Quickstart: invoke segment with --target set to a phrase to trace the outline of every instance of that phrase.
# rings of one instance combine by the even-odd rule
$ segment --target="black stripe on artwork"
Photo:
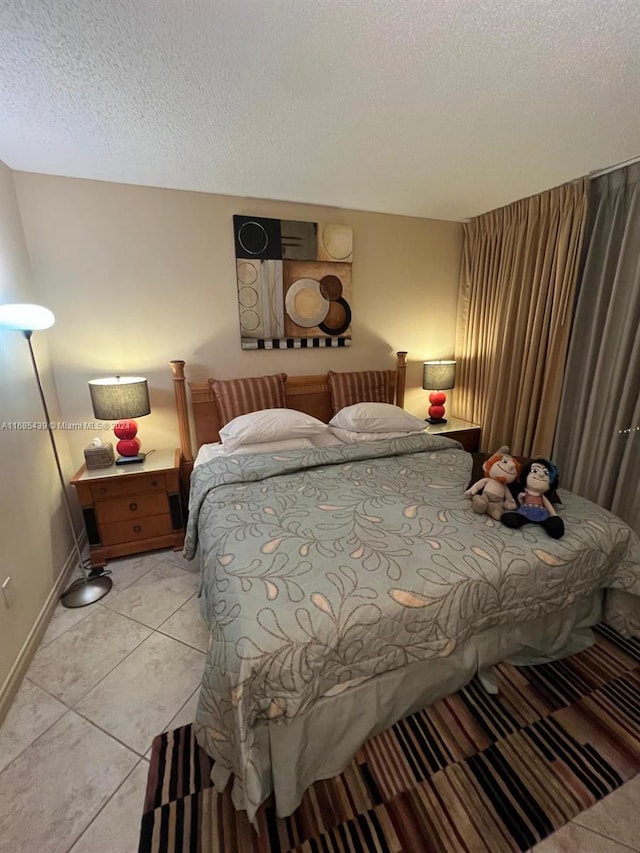
[[[294,348],[294,341],[292,338],[288,338],[287,340],[286,338],[286,348],[290,348],[288,349]]]
[[[257,348],[260,349],[265,349],[265,341],[262,339],[258,339],[257,342]]]
[[[338,340],[338,347],[344,347],[346,344],[346,339],[342,337],[339,337]]]
[[[320,339],[318,338],[313,338],[313,347],[315,348],[319,348],[320,346]]]

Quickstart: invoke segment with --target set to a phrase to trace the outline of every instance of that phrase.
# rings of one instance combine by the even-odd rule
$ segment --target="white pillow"
[[[338,435],[336,430],[330,429],[328,428],[326,432],[315,435],[310,437],[310,440],[315,447],[325,447],[341,445],[343,442]]]
[[[242,445],[285,440],[295,438],[304,438],[328,431],[328,425],[311,416],[293,409],[273,408],[241,415],[232,420],[219,430],[219,434],[225,448],[233,450]]]
[[[381,432],[358,432],[351,430],[342,429],[338,427],[330,427],[332,434],[338,438],[342,443],[352,443],[362,441],[373,441],[405,437],[409,435],[423,433],[425,429],[424,425],[422,429],[410,432],[403,431]]]
[[[342,408],[329,422],[330,426],[357,432],[380,433],[398,432],[405,433],[420,431],[426,428],[426,422],[400,408],[389,403],[369,402],[364,402]]]

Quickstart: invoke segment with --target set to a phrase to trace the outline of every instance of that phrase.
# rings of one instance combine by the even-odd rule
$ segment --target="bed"
[[[452,438],[415,432],[378,439],[235,455],[219,455],[194,468],[183,362],[172,362],[186,479],[190,478],[189,514],[184,556],[200,558],[201,612],[210,629],[210,643],[196,715],[197,740],[215,760],[211,779],[220,791],[232,780],[232,802],[253,821],[258,808],[272,793],[279,816],[291,814],[312,782],[339,774],[365,740],[406,715],[454,691],[501,660],[528,663],[560,658],[592,643],[589,627],[603,618],[626,636],[640,629],[640,541],[629,527],[605,510],[576,495],[559,490],[566,533],[554,541],[536,524],[515,531],[473,512],[464,493],[471,476],[473,458]],[[283,379],[285,405],[329,422],[336,406],[331,375]],[[214,381],[191,385],[192,415],[198,447],[218,440],[226,421]],[[386,386],[387,402],[403,406],[405,353],[400,354]]]

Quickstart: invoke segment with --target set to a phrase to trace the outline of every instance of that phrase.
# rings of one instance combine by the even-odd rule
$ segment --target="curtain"
[[[481,216],[465,225],[459,297],[456,354],[458,364],[455,395],[456,415],[482,426],[482,449],[492,452],[505,443],[515,455],[551,455],[568,341],[569,329],[586,212],[586,181],[581,179]]]
[[[562,485],[615,512],[640,534],[640,163],[592,180],[589,192],[589,215],[585,233],[586,250],[577,299],[553,453],[561,471]]]

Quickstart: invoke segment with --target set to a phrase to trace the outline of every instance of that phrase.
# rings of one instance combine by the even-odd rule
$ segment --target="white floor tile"
[[[577,816],[574,821],[584,827],[592,830],[617,841],[640,850],[640,774],[586,811]]]
[[[194,573],[200,573],[200,561],[198,555],[192,560],[188,560],[182,555],[182,551],[175,551],[172,550],[168,551],[155,552],[156,560],[169,563],[182,569]]]
[[[154,737],[164,730],[200,684],[205,660],[204,654],[157,632],[146,640],[90,692],[77,706],[79,711],[115,737],[121,740],[142,755],[147,752]]]
[[[72,711],[68,712],[0,773],[0,853],[65,853],[106,803],[138,761],[137,756]]]
[[[197,590],[197,577],[192,574],[165,563],[155,563],[155,565],[139,579],[122,591],[113,593],[103,600],[105,607],[141,622],[155,629],[185,603]]]
[[[73,705],[115,666],[119,663],[151,633],[149,628],[102,607],[95,607],[89,616],[36,653],[27,673],[29,679],[69,705]]]
[[[207,652],[209,633],[200,615],[198,595],[194,595],[179,609],[157,628],[161,632],[190,645],[204,652]]]
[[[56,606],[39,647],[41,649],[63,634],[67,630],[85,619],[95,611],[97,605],[89,605],[85,607],[77,608],[69,608],[65,607],[59,602]]]
[[[555,833],[531,849],[533,853],[629,853],[629,848],[582,827],[571,821]]]
[[[151,569],[155,566],[156,562],[150,554],[145,554],[141,555],[136,555],[110,560],[105,568],[110,571],[110,576],[113,582],[113,588],[109,595],[113,595],[122,591],[141,578]],[[102,600],[102,603],[106,603],[106,598]]]
[[[165,728],[165,731],[168,731],[194,723],[200,689],[198,688],[187,701],[175,716],[171,720]]]
[[[0,728],[0,771],[4,768],[66,712],[67,708],[62,703],[50,696],[26,678],[21,685],[8,713]]]
[[[135,853],[138,848],[141,821],[149,767],[148,761],[141,760],[138,764],[85,832],[71,849],[70,853]]]

